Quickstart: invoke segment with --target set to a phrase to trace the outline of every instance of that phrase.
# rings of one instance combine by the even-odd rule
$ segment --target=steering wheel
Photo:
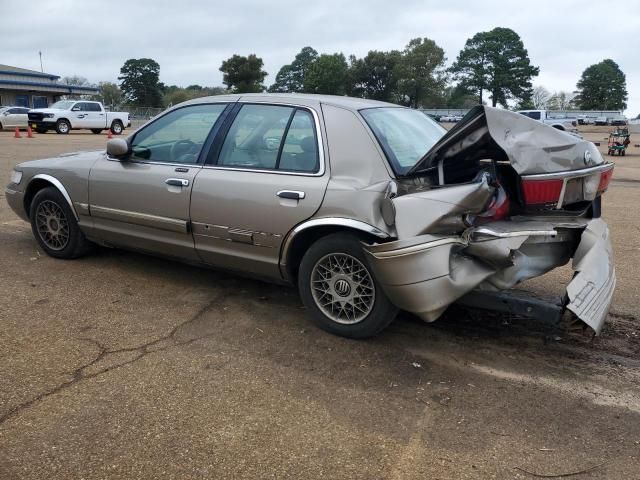
[[[176,162],[179,158],[184,156],[188,154],[194,154],[197,149],[197,145],[190,140],[183,139],[177,141],[171,146],[170,153],[170,157],[172,162]]]

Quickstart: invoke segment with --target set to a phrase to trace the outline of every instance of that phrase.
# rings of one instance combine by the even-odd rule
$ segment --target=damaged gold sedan
[[[86,253],[92,243],[162,255],[296,285],[313,321],[323,329],[355,339],[375,335],[391,322],[400,308],[433,322],[455,301],[492,309],[506,304],[502,292],[573,260],[574,275],[561,304],[549,307],[525,302],[528,314],[571,313],[598,334],[605,322],[616,282],[608,228],[600,216],[601,196],[607,189],[613,170],[591,143],[512,112],[478,106],[449,132],[418,111],[379,102],[341,97],[309,95],[255,94],[201,98],[173,107],[124,140],[110,140],[106,152],[87,152],[19,164],[5,193],[12,210],[32,224],[34,236],[45,252],[57,258],[76,258]]]

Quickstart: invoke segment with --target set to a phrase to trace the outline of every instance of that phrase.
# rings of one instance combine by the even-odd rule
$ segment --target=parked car
[[[555,117],[549,114],[549,112],[545,110],[523,110],[516,112],[535,120],[536,120],[562,131],[577,133],[578,118],[559,117]]]
[[[627,119],[623,117],[617,117],[615,118],[611,118],[609,122],[610,125],[613,126],[626,126],[627,124]]]
[[[0,130],[7,129],[13,129],[18,128],[23,129],[27,129],[27,113],[30,109],[23,107],[0,107]]]
[[[478,105],[448,132],[419,111],[381,102],[333,96],[270,94],[245,94],[201,98],[175,106],[147,123],[127,139],[110,139],[105,152],[84,152],[17,164],[5,193],[9,206],[30,224],[39,246],[52,257],[68,259],[85,255],[92,243],[164,255],[297,286],[310,318],[324,330],[357,339],[377,334],[393,320],[399,308],[432,322],[451,304],[469,294],[504,290],[572,261],[575,273],[562,306],[598,333],[604,323],[616,283],[608,227],[600,216],[601,195],[606,191],[613,169],[593,144],[512,112]]]
[[[110,129],[113,134],[118,135],[131,125],[128,112],[106,112],[101,102],[86,101],[62,100],[55,103],[50,108],[33,109],[28,112],[28,120],[31,127],[39,133],[45,133],[50,130],[54,130],[60,134],[66,134],[75,129],[88,129],[97,135],[106,129]]]
[[[596,117],[594,121],[594,125],[599,126],[605,126],[609,125],[609,119],[605,116],[599,116],[601,117]]]

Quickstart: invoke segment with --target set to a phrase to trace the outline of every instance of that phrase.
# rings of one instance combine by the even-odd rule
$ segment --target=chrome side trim
[[[188,221],[136,212],[105,207],[92,205],[90,207],[92,217],[101,218],[150,227],[181,233],[188,233],[187,227]]]
[[[413,254],[436,247],[451,244],[468,245],[465,241],[456,237],[451,238],[444,238],[431,241],[389,251],[378,252],[374,253],[368,250],[366,251],[376,259],[383,259],[399,257]]]
[[[336,217],[326,217],[324,218],[316,218],[305,221],[299,224],[290,231],[283,243],[280,255],[280,268],[283,278],[288,279],[286,259],[288,258],[289,250],[294,239],[299,233],[308,229],[321,226],[336,226],[345,227],[365,232],[373,235],[379,238],[384,239],[390,238],[389,234],[373,226],[361,221],[348,218]]]
[[[557,230],[532,230],[510,231],[506,232],[502,231],[497,231],[487,227],[479,227],[481,228],[476,228],[469,232],[470,236],[477,234],[481,234],[490,236],[498,238],[509,238],[525,236],[557,236]]]
[[[71,209],[76,220],[78,220],[78,216],[74,206],[70,197],[67,191],[61,182],[56,178],[50,175],[46,174],[38,174],[31,178],[30,184],[34,180],[39,179],[46,180],[58,189],[65,199]]]

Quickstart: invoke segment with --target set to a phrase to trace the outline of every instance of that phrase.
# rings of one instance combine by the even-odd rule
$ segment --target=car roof
[[[337,106],[353,110],[378,107],[395,107],[404,108],[395,104],[373,100],[343,96],[299,93],[258,93],[250,94],[229,94],[214,96],[202,97],[185,102],[179,105],[208,103],[226,101],[246,101],[287,103],[308,105],[319,104],[325,104]]]

